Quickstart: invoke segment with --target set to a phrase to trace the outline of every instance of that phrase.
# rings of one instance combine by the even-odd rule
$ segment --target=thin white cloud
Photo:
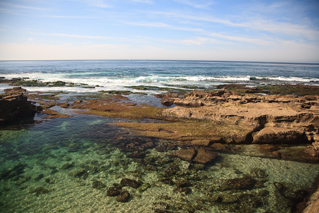
[[[198,28],[181,27],[177,26],[171,25],[165,23],[159,22],[123,22],[123,23],[131,25],[139,26],[152,27],[156,27],[170,29],[174,30],[189,31],[198,32],[202,32],[205,30]]]
[[[66,16],[60,15],[62,16],[55,15],[51,15],[53,16],[38,16],[40,17],[49,18],[64,19],[88,19],[95,18],[97,17],[89,16]]]
[[[227,26],[243,28],[272,33],[284,35],[293,36],[303,37],[307,39],[314,40],[318,40],[319,36],[319,30],[313,29],[309,27],[304,25],[296,24],[285,22],[277,22],[269,19],[252,17],[245,21],[239,22],[235,22],[228,19],[223,19],[214,17],[210,15],[198,15],[186,14],[179,12],[168,12],[154,11],[150,14],[157,15],[161,15],[184,19],[195,21],[200,21],[214,23],[222,24]]]
[[[92,6],[100,8],[111,8],[114,6],[105,2],[107,1],[103,0],[84,0],[86,3]]]
[[[195,0],[197,1],[193,0],[174,0],[177,2],[193,7],[199,9],[206,9],[210,7],[210,6],[214,4],[214,2],[213,1],[209,1]]]
[[[269,40],[256,38],[251,38],[239,36],[234,36],[226,35],[218,33],[210,33],[210,37],[211,36],[215,38],[219,38],[233,41],[249,43],[259,45],[273,45],[274,43],[274,42]]]
[[[6,2],[1,1],[0,4],[1,9],[5,9],[10,10],[19,9],[34,10],[39,10],[44,11],[42,10],[46,10],[48,9],[44,8],[29,6],[20,4],[14,4]]]
[[[66,37],[77,38],[92,39],[110,39],[110,37],[102,36],[98,36],[84,35],[70,34],[56,33],[52,33],[48,35],[55,36]]]
[[[151,0],[132,0],[133,2],[137,2],[144,3],[151,4],[154,2]]]
[[[181,41],[182,44],[189,45],[201,45],[205,43],[210,40],[210,38],[198,37],[200,38],[190,39],[186,39]]]

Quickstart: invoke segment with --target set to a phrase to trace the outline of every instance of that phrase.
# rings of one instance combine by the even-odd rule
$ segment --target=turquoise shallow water
[[[172,156],[173,150],[162,152],[155,147],[159,144],[169,145],[171,141],[137,137],[132,131],[111,125],[114,120],[106,118],[91,116],[77,115],[73,117],[50,120],[35,124],[15,125],[0,128],[0,204],[1,212],[158,212],[166,210],[172,212],[290,212],[297,195],[306,195],[305,190],[311,187],[319,171],[319,165],[288,161],[238,155],[222,154],[214,164],[205,166],[188,163]],[[127,153],[121,152],[115,142],[131,143],[144,140],[155,145],[147,149],[143,158],[129,158]],[[116,197],[107,196],[108,189],[121,182],[124,178],[140,181],[141,186],[137,188],[126,186],[122,187],[130,193],[129,201],[124,203],[116,201]],[[238,180],[249,184],[243,189],[236,188],[226,189],[225,184],[231,185]]]

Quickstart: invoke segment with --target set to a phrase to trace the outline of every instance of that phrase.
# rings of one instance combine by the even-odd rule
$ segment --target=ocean
[[[214,163],[204,166],[181,160],[173,156],[174,150],[160,151],[159,147],[169,147],[173,141],[164,139],[141,137],[132,130],[114,125],[114,122],[129,120],[81,114],[76,113],[73,109],[63,109],[55,105],[53,109],[73,116],[68,118],[44,119],[38,114],[34,123],[15,123],[0,127],[0,211],[4,213],[19,212],[112,212],[116,213],[155,212],[194,212],[198,213],[217,212],[291,212],[293,199],[302,199],[312,187],[319,173],[319,164],[292,161],[262,157],[257,145],[243,145],[241,154],[219,153],[220,157]],[[113,90],[129,90],[133,92],[142,92],[136,86],[147,86],[165,88],[181,88],[190,87],[213,88],[217,85],[231,83],[241,83],[251,86],[263,84],[296,84],[319,85],[319,64],[264,63],[250,62],[130,60],[76,60],[72,61],[0,61],[0,76],[7,79],[20,78],[45,82],[65,81],[76,85],[63,87],[55,86],[22,86],[29,91],[66,91],[80,96],[84,93]],[[116,144],[134,143],[155,145],[145,150],[145,158],[130,158],[128,154],[120,150]],[[143,97],[147,97],[146,103],[157,101],[152,94],[166,91],[141,90],[149,95],[129,95],[128,98],[139,103],[143,102]],[[110,196],[110,192],[122,187],[123,191],[129,192],[130,196],[127,202],[119,202],[117,196]],[[128,179],[135,184],[141,185],[137,188],[121,184]],[[224,184],[231,183],[234,189],[222,191]],[[238,181],[243,185],[248,184],[246,189],[235,189]],[[7,84],[0,84],[0,92],[7,88],[12,88]],[[141,119],[137,122],[160,122]],[[292,147],[292,153],[298,147]]]
[[[27,78],[30,80],[39,80],[46,82],[62,81],[77,84],[86,84],[92,88],[74,87],[62,88],[70,92],[92,92],[114,90],[130,90],[136,93],[136,90],[129,87],[139,85],[163,87],[173,87],[177,88],[185,86],[198,86],[209,89],[217,85],[228,83],[242,83],[254,85],[256,84],[279,84],[283,83],[296,84],[300,83],[314,85],[319,85],[319,64],[276,63],[254,62],[208,61],[154,60],[67,60],[63,61],[0,61],[0,77],[5,77],[6,79],[19,78]],[[36,90],[46,90],[48,91],[61,90],[61,88],[52,87],[48,88],[26,88],[31,91]],[[152,91],[147,92],[152,93]]]

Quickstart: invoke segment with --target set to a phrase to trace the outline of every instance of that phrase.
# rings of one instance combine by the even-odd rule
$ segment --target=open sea
[[[163,87],[202,86],[200,87],[210,88],[220,84],[231,83],[240,83],[253,84],[262,82],[266,83],[287,83],[294,84],[298,83],[319,85],[319,64],[274,63],[250,62],[205,61],[183,61],[141,60],[75,60],[69,61],[0,61],[0,77],[4,77],[8,79],[15,78],[29,78],[29,80],[40,80],[46,82],[61,81],[79,84],[84,83],[96,88],[62,88],[72,92],[94,92],[104,90],[131,90],[126,87],[141,85]],[[61,90],[61,88],[41,88],[41,90]],[[38,88],[29,88],[29,90],[39,90]]]
[[[173,150],[162,152],[156,146],[169,147],[171,141],[153,138],[147,138],[136,135],[132,130],[111,125],[120,119],[78,114],[71,109],[66,110],[55,106],[55,110],[72,115],[73,117],[43,120],[33,123],[17,123],[0,127],[0,212],[42,213],[47,212],[102,212],[119,213],[179,212],[183,213],[196,212],[292,212],[293,203],[307,195],[319,173],[319,164],[306,163],[259,157],[257,148],[253,145],[247,146],[246,154],[231,154],[221,153],[219,158],[213,164],[202,166],[183,161],[172,156]],[[67,91],[73,93],[86,93],[111,90],[121,90],[140,91],[130,87],[142,85],[158,87],[181,88],[187,86],[197,86],[205,88],[212,88],[217,85],[228,83],[243,83],[253,86],[257,84],[277,84],[281,83],[319,85],[319,64],[264,63],[250,62],[198,61],[121,60],[76,60],[72,61],[0,61],[0,76],[7,79],[24,78],[46,82],[62,81],[77,84],[71,87],[23,87],[30,91]],[[123,152],[116,146],[117,142],[126,143],[155,144],[145,151],[145,157],[136,159],[128,157],[128,153]],[[124,178],[138,181],[138,188],[122,184],[122,190],[127,190],[130,196],[127,202],[119,202],[117,196],[110,196],[109,189],[119,187]],[[249,185],[244,189],[221,190],[227,183],[238,180]],[[12,86],[0,83],[0,92]],[[149,96],[156,91],[148,90]],[[247,154],[252,151],[255,157]]]

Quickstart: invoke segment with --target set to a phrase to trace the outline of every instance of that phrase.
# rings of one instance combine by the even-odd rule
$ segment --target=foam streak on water
[[[258,81],[284,83],[296,83],[319,84],[319,64],[302,64],[278,63],[229,62],[207,61],[149,61],[135,60],[131,61],[119,60],[103,60],[89,61],[82,60],[78,61],[0,61],[0,77],[5,77],[6,79],[19,78],[27,78],[30,80],[40,80],[44,82],[50,82],[61,81],[79,84],[84,83],[90,86],[100,86],[98,87],[84,90],[95,92],[101,90],[127,90],[127,86],[145,85],[165,87],[173,85],[199,85],[205,87],[210,87],[213,85],[234,82],[254,82]],[[73,92],[75,88],[64,88],[64,90]],[[57,90],[61,88],[46,88],[47,91]],[[37,90],[34,88],[28,88],[31,90]]]

